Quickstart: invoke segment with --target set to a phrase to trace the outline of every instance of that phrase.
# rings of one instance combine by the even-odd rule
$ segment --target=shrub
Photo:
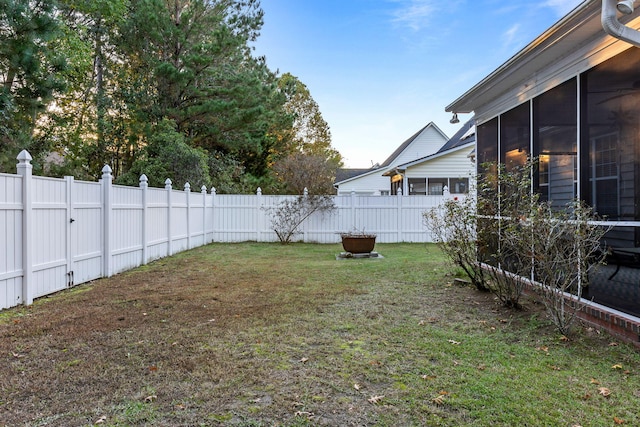
[[[291,199],[287,199],[281,202],[277,207],[267,209],[271,212],[271,225],[279,240],[282,244],[286,244],[290,243],[295,235],[299,233],[299,228],[304,221],[313,214],[317,212],[323,215],[330,213],[336,208],[332,196],[308,195],[302,195]]]

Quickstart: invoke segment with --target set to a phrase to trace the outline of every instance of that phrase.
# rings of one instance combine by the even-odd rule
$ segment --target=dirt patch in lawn
[[[512,328],[514,323],[531,323],[531,315],[540,308],[531,303],[526,314],[501,309],[491,295],[453,284],[442,258],[424,258],[336,261],[333,247],[308,248],[297,254],[273,245],[212,246],[153,263],[147,267],[82,286],[36,302],[33,307],[5,311],[0,322],[0,424],[64,426],[99,425],[392,425],[394,420],[409,424],[437,419],[446,426],[469,421],[464,409],[447,408],[425,396],[424,403],[399,405],[404,387],[394,372],[411,372],[426,379],[443,356],[423,349],[431,338],[454,346],[453,330],[462,333]],[[525,334],[509,335],[513,341],[537,339],[526,334],[553,334],[548,324],[539,324]],[[436,335],[444,324],[453,344]]]

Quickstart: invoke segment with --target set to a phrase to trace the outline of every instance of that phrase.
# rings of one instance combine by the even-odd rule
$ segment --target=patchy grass
[[[533,300],[525,300],[525,311],[503,310],[490,295],[453,284],[443,257],[435,246],[412,244],[376,245],[384,259],[335,260],[339,245],[288,245],[245,243],[211,245],[154,262],[148,266],[38,300],[34,305],[0,312],[0,425],[15,426],[232,426],[308,426],[312,425],[369,426],[423,425],[427,426],[600,425],[640,425],[637,403],[640,396],[640,352],[586,327],[568,342],[562,339],[545,319],[541,306]]]

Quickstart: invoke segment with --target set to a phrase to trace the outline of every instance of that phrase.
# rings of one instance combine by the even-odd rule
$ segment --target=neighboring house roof
[[[451,139],[440,148],[436,154],[445,152],[470,143],[475,143],[476,138],[475,135],[475,118],[473,117],[467,121],[451,138]]]
[[[443,138],[447,139],[447,135],[432,122],[430,122],[405,141],[380,165],[382,168],[386,167],[391,166],[394,160],[401,155],[403,151],[420,135],[428,128],[431,127],[441,134]]]
[[[337,169],[336,174],[335,182],[340,182],[348,180],[378,169],[377,167],[375,168],[360,169],[356,168],[341,168]]]
[[[444,144],[436,153],[399,165],[394,169],[401,171],[406,170],[406,168],[437,158],[463,148],[474,148],[476,139],[475,136],[475,119],[472,118],[466,122],[451,139]]]
[[[448,137],[435,123],[429,122],[428,124],[419,130],[413,135],[399,146],[382,164],[377,167],[366,169],[339,169],[336,174],[336,179],[334,185],[339,185],[350,181],[359,178],[376,173],[380,174],[393,165],[393,163],[415,140],[429,128],[433,129],[441,135],[445,141]]]

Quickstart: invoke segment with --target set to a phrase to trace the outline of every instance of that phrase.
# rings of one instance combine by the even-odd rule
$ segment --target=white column
[[[148,179],[146,175],[142,174],[139,179],[139,185],[141,189],[142,193],[142,264],[145,265],[148,263],[149,254],[148,256],[148,229],[147,231],[148,223]]]
[[[260,243],[261,233],[263,226],[262,221],[260,221],[260,218],[263,217],[261,210],[262,204],[262,191],[261,187],[258,187],[256,193],[256,204],[254,209],[255,215],[255,219],[254,223],[256,227],[256,241]]]
[[[172,242],[173,238],[172,233],[172,182],[168,177],[165,181],[165,188],[167,192],[167,233],[168,237],[167,248],[167,256],[171,256],[173,254],[172,249]]]
[[[102,181],[101,179],[103,200],[102,199],[103,221],[103,277],[110,277],[112,273],[111,233],[112,203],[112,182],[113,178],[112,174],[112,170],[109,165],[105,165],[102,170]]]
[[[202,201],[203,219],[202,217],[203,235],[203,245],[207,245],[207,230],[206,226],[207,222],[206,220],[207,216],[206,202],[207,194],[207,189],[205,185],[201,186]]]
[[[191,222],[190,220],[191,214],[190,197],[191,189],[190,185],[187,181],[184,186],[184,191],[186,194],[186,202],[187,208],[186,206],[187,238],[187,249],[192,249],[191,238]]]
[[[23,273],[22,278],[22,303],[30,306],[33,302],[33,291],[31,287],[31,283],[33,274],[33,266],[32,251],[33,247],[32,226],[32,167],[31,162],[32,158],[28,151],[24,150],[18,154],[17,174],[22,176],[22,266]]]

